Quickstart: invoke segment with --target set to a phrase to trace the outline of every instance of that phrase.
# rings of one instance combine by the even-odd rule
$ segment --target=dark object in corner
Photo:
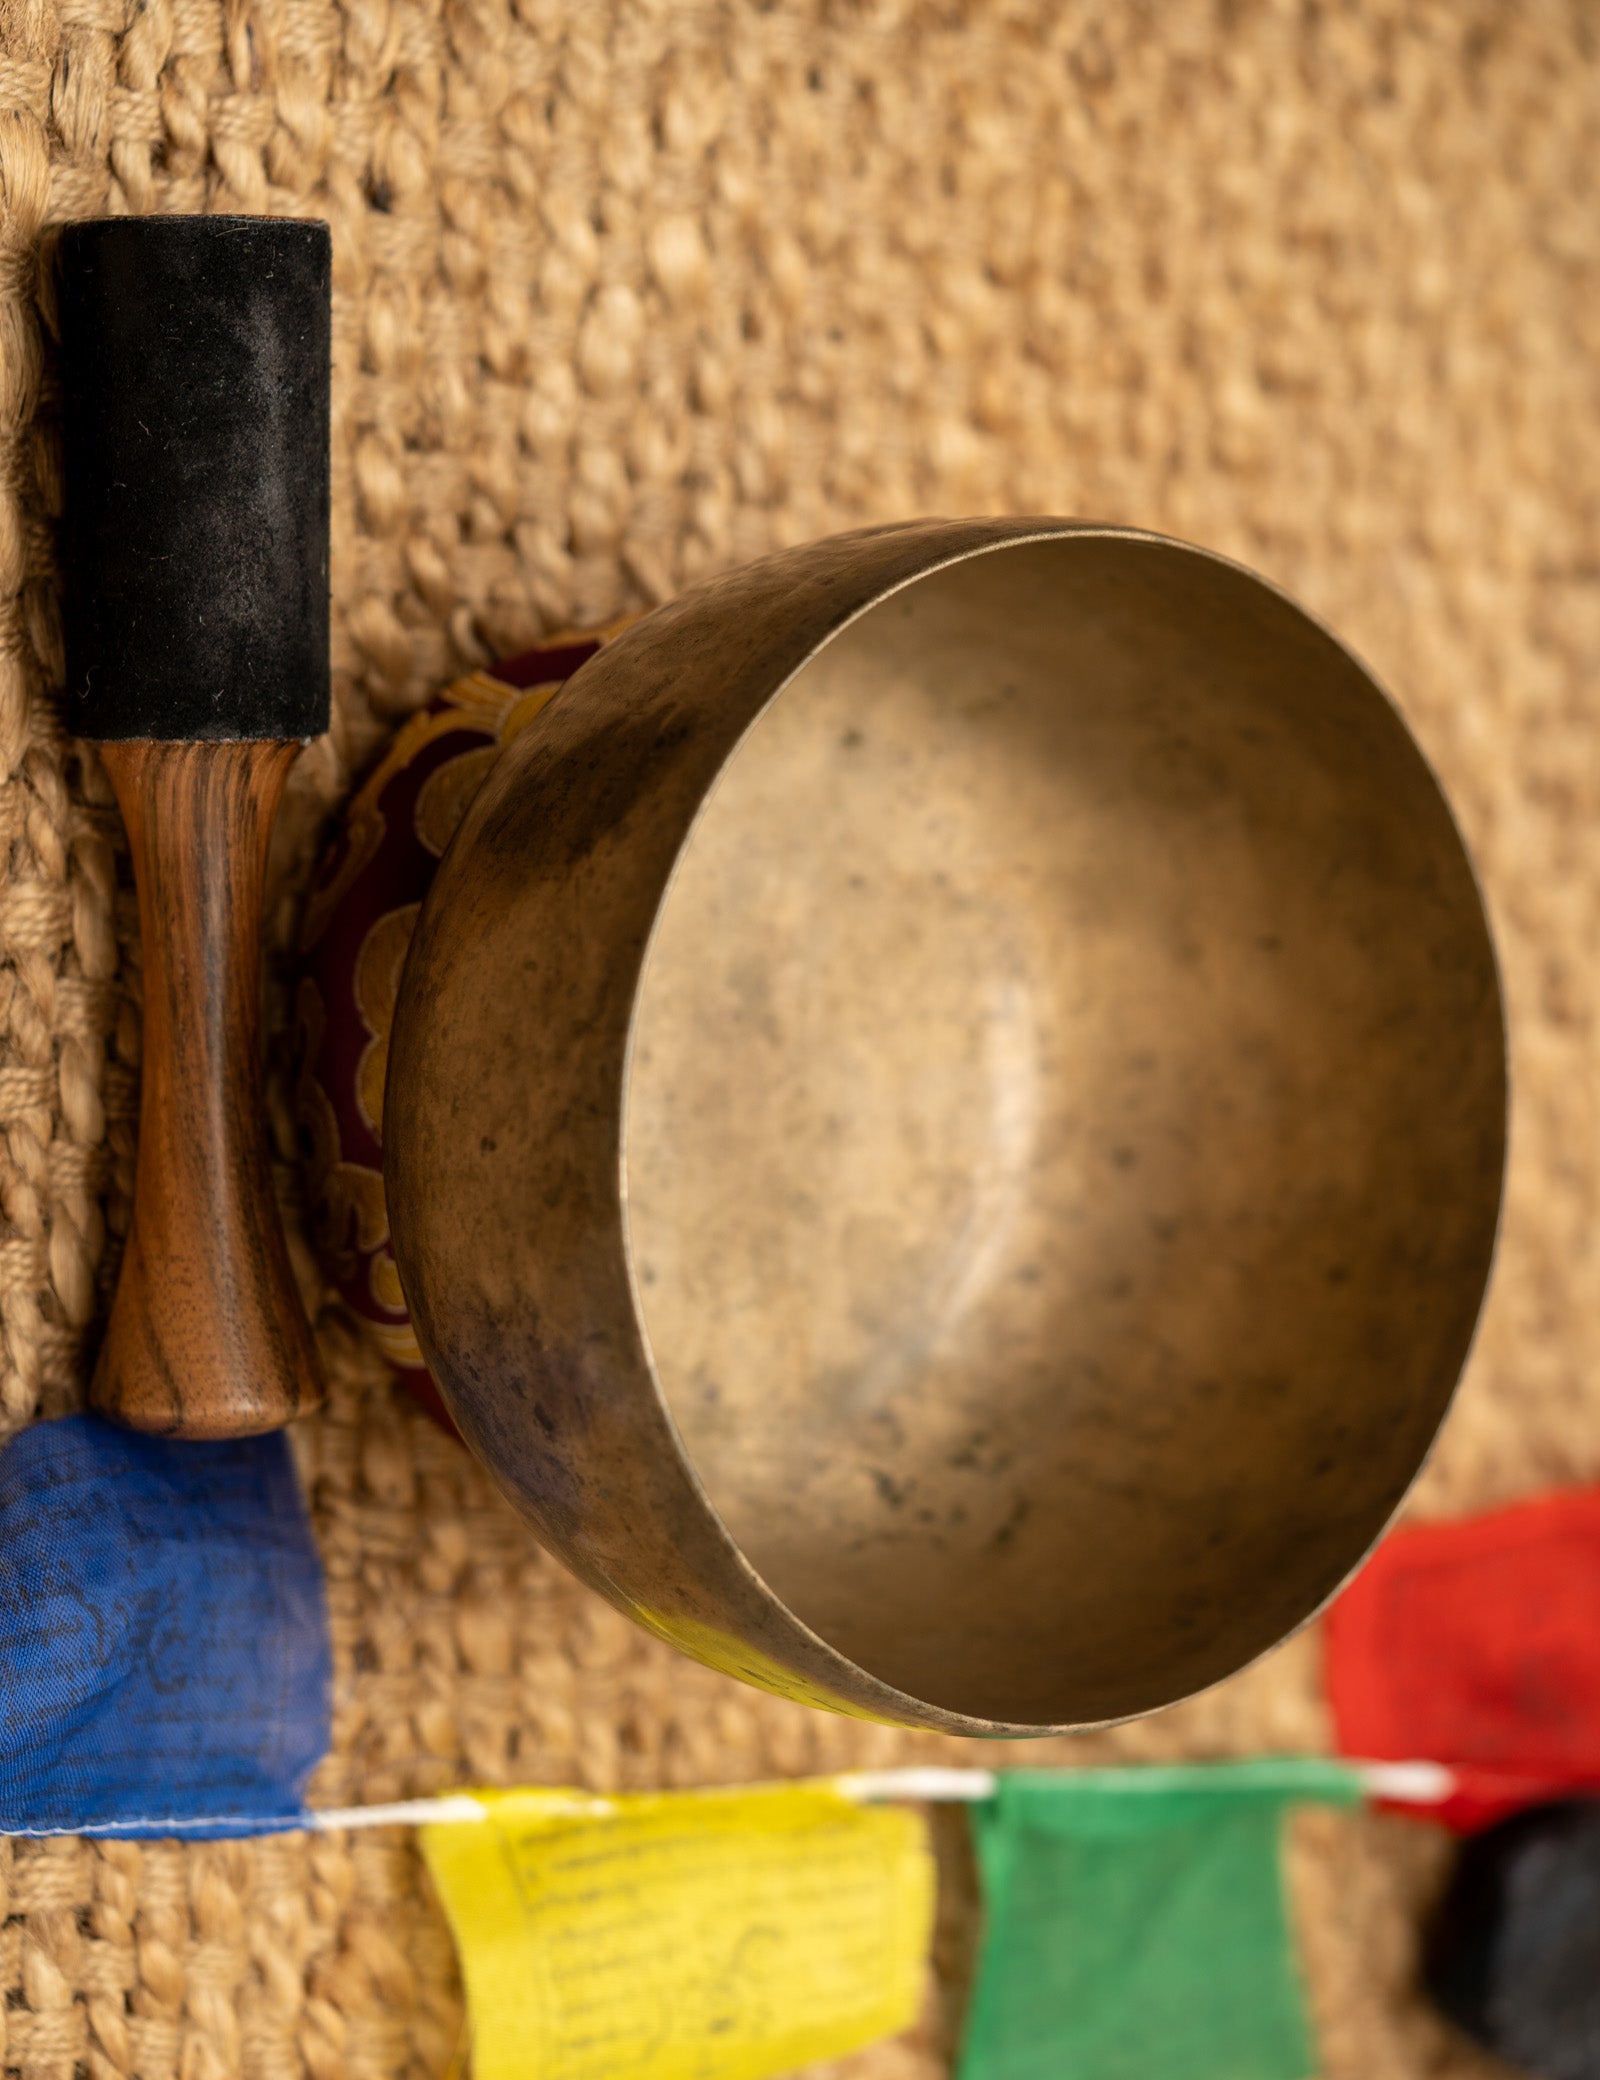
[[[1482,2046],[1543,2080],[1600,2080],[1600,1801],[1579,1800],[1547,1805],[1516,1816],[1466,1842],[1431,1929],[1423,1967],[1426,1987],[1439,2007]]]

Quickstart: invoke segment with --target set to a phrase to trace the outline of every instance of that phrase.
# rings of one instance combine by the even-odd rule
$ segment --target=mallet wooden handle
[[[272,1185],[261,1084],[260,914],[267,849],[282,789],[300,745],[266,740],[230,743],[133,740],[105,744],[101,751],[126,823],[138,886],[144,989],[141,1108],[133,1227],[91,1397],[101,1411],[141,1430],[194,1438],[234,1437],[275,1429],[319,1403],[321,1388],[312,1340],[294,1284]]]

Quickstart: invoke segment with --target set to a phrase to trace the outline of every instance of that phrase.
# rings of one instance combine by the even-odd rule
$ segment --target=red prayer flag
[[[1340,1750],[1351,1757],[1444,1762],[1457,1774],[1457,1793],[1430,1812],[1465,1833],[1548,1798],[1600,1789],[1600,1488],[1567,1491],[1463,1521],[1403,1529],[1390,1538],[1332,1608],[1326,1622],[1328,1685]]]

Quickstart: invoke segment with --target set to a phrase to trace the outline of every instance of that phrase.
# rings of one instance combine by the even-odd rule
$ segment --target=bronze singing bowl
[[[1147,534],[1060,522],[980,520],[871,530],[776,555],[687,593],[611,641],[501,757],[444,859],[408,956],[392,1040],[383,1144],[395,1249],[422,1347],[464,1435],[549,1546],[625,1613],[713,1666],[812,1703],[904,1724],[1012,1735],[1116,1720],[1164,1705],[1234,1672],[1306,1620],[1371,1548],[1424,1461],[1468,1350],[1494,1248],[1503,1161],[1507,1081],[1496,965],[1473,872],[1438,785],[1387,698],[1340,643],[1267,583],[1210,554]]]

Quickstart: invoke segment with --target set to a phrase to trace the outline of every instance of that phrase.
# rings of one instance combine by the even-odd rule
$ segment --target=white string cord
[[[976,1769],[915,1767],[848,1774],[826,1780],[845,1796],[863,1802],[976,1803],[994,1796],[997,1773]],[[430,1798],[310,1812],[303,1823],[317,1831],[368,1828],[387,1825],[422,1825],[484,1822],[492,1806],[465,1792]],[[1456,1788],[1454,1774],[1446,1765],[1421,1760],[1351,1764],[1369,1795],[1394,1803],[1427,1806],[1445,1802]],[[604,1798],[551,1798],[544,1809],[553,1814],[601,1816],[616,1810],[613,1802]],[[1143,1770],[1136,1766],[1119,1771],[1125,1788],[1137,1790]],[[1292,1789],[1297,1763],[1286,1759],[1285,1786]],[[1158,1766],[1150,1771],[1152,1786],[1168,1772]],[[1204,1776],[1196,1776],[1193,1788],[1205,1788]],[[735,1793],[751,1786],[718,1787]]]

